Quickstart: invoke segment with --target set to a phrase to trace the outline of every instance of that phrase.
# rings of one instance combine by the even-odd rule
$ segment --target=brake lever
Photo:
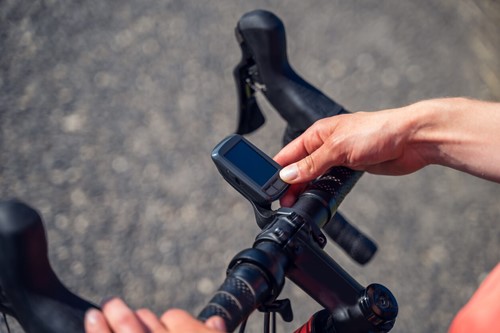
[[[240,62],[233,71],[233,75],[237,90],[239,118],[238,125],[236,133],[241,135],[248,134],[256,130],[265,123],[265,118],[259,107],[255,96],[258,85],[258,69],[254,59],[248,49],[242,36],[236,27],[235,32],[236,38],[240,46],[242,53],[242,57]]]
[[[269,102],[288,124],[283,139],[284,145],[298,136],[319,119],[343,113],[348,113],[342,106],[331,99],[306,81],[294,71],[289,62],[287,56],[285,28],[282,21],[273,13],[262,10],[256,10],[243,15],[238,22],[236,29],[236,37],[242,52],[242,59],[233,72],[238,92],[240,116],[238,130],[245,134],[257,129],[265,122],[264,117],[257,105],[255,94],[260,90]],[[249,124],[244,124],[243,120],[250,120]]]
[[[260,91],[287,123],[287,127],[283,136],[283,144],[285,145],[300,135],[316,121],[320,119],[349,112],[309,83],[294,71],[288,60],[286,45],[286,34],[284,24],[277,16],[270,12],[262,10],[255,10],[242,16],[238,22],[235,31],[236,38],[241,49],[242,55],[241,60],[233,72],[238,94],[239,115],[238,134],[248,134],[257,129],[264,124],[265,119],[257,103],[256,94]],[[341,215],[337,215],[323,230],[354,259],[361,264],[367,263],[373,256],[377,249],[376,244],[347,222]],[[257,222],[261,229],[271,222],[272,213],[265,207],[254,207]]]

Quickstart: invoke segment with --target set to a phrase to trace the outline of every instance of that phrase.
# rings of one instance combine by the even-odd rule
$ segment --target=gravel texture
[[[158,313],[174,305],[197,313],[223,279],[227,263],[238,251],[250,246],[258,230],[249,205],[223,181],[209,158],[213,145],[236,128],[236,95],[231,71],[241,57],[233,32],[236,22],[246,12],[259,7],[273,11],[286,23],[290,61],[301,75],[350,110],[374,110],[405,105],[423,99],[446,96],[467,96],[500,101],[500,6],[494,1],[445,0],[441,1],[198,1],[194,0],[44,1],[4,0],[0,2],[0,197],[17,197],[36,207],[43,215],[49,239],[49,253],[54,269],[69,288],[95,302],[112,295],[121,295],[134,307],[148,306]],[[367,267],[355,266],[336,246],[328,245],[328,252],[363,285],[378,281],[393,290],[400,305],[400,314],[393,332],[445,332],[455,312],[464,304],[487,273],[500,261],[499,185],[434,165],[407,177],[388,177],[365,175],[341,208],[346,215],[379,243],[379,253]],[[268,119],[266,126],[249,138],[271,155],[277,153],[284,124],[264,101],[262,108]],[[293,324],[279,324],[279,332],[290,332],[319,308],[317,304],[289,283],[282,295],[292,298],[296,319]],[[249,332],[261,332],[259,317],[251,322]]]

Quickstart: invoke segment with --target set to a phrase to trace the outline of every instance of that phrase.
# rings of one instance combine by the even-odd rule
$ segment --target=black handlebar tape
[[[333,167],[320,177],[311,183],[305,191],[300,196],[298,202],[299,204],[301,197],[314,196],[319,197],[320,200],[324,202],[328,211],[328,214],[315,222],[319,227],[325,226],[330,220],[336,212],[338,207],[363,174],[363,172],[354,170],[344,167]],[[315,211],[313,209],[303,208],[307,212]],[[293,206],[295,208],[297,204]]]
[[[84,331],[83,321],[85,312],[95,306],[69,291],[59,280],[50,265],[47,254],[47,241],[43,224],[40,216],[34,209],[18,201],[13,200],[0,202],[0,285],[15,317],[26,333],[80,333]]]
[[[326,234],[334,241],[353,259],[360,264],[363,265],[370,261],[376,252],[377,250],[377,245],[369,238],[346,220],[338,211],[333,217],[323,228]]]
[[[212,316],[219,316],[223,318],[228,332],[233,332],[239,324],[245,320],[251,313],[269,297],[272,289],[268,280],[266,279],[265,274],[258,266],[248,263],[242,263],[234,268],[230,273],[209,302],[207,306],[199,313],[198,319],[205,321]]]
[[[365,264],[372,258],[376,251],[377,247],[374,242],[345,220],[342,215],[336,213],[337,208],[359,179],[364,172],[354,170],[344,167],[334,167],[325,174],[311,184],[311,185],[304,193],[321,191],[323,195],[327,194],[325,200],[329,201],[330,216],[330,220],[321,225],[326,233],[357,262],[361,264]]]

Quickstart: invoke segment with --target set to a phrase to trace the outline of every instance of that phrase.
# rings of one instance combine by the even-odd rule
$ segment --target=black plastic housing
[[[49,263],[47,241],[42,220],[38,212],[22,202],[14,200],[0,202],[0,268],[0,286],[10,302],[12,314],[27,333],[57,333],[61,332],[74,333],[80,333],[84,331],[83,323],[84,315],[87,310],[96,306],[74,294],[65,287],[57,277]]]
[[[240,135],[234,134],[222,140],[213,150],[211,155],[212,159],[220,173],[228,183],[247,199],[260,206],[266,206],[278,199],[284,194],[289,187],[289,185],[282,181],[279,176],[279,172],[282,168],[281,166],[250,142]]]

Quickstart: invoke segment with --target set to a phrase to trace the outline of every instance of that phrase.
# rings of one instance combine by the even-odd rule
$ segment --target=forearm
[[[445,98],[419,102],[405,107],[374,112],[358,112],[353,114],[336,116],[319,120],[298,138],[284,148],[275,156],[275,161],[286,167],[279,173],[283,180],[292,184],[305,183],[317,177],[333,166],[343,166],[376,174],[393,175],[402,175],[412,173],[430,164],[443,165],[487,179],[500,182],[500,109],[500,103],[492,103],[460,98]]]
[[[428,164],[436,164],[449,167],[475,175],[482,178],[500,182],[500,131],[500,103],[495,103],[459,98],[447,98],[419,102],[409,107],[407,111],[412,113],[407,122],[410,132],[409,143],[415,146],[428,162]]]

